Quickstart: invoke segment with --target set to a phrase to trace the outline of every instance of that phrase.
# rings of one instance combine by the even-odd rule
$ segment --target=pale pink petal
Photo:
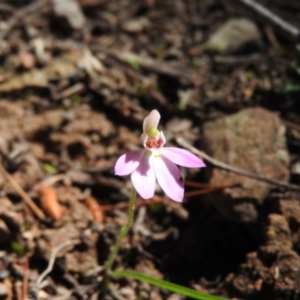
[[[154,169],[157,180],[164,192],[173,200],[181,202],[183,199],[184,193],[184,189],[183,182],[180,171],[176,165],[165,157],[161,156],[159,157],[153,157],[153,163]]]
[[[153,197],[155,189],[155,184],[156,180],[155,175],[152,164],[152,158],[151,153],[147,151],[142,158],[138,167],[131,175],[132,184],[140,196],[144,199],[148,199]]]
[[[185,167],[194,168],[198,168],[205,167],[205,163],[199,158],[195,155],[191,153],[191,152],[181,148],[170,147],[166,147],[161,149],[161,152],[163,156],[168,158],[169,160],[178,165]]]
[[[139,165],[142,158],[144,151],[142,150],[138,150],[140,151],[132,151],[124,154],[117,159],[115,166],[115,174],[121,176],[123,176],[131,174]]]
[[[157,128],[158,125],[160,120],[160,115],[158,111],[156,110],[152,110],[148,116],[144,119],[143,126],[143,132],[146,133],[151,128]]]

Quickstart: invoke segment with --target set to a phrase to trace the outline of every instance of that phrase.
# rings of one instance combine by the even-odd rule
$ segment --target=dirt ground
[[[257,1],[290,24],[289,29],[280,28],[257,12],[235,0],[80,0],[76,1],[38,0],[1,0],[0,5],[0,278],[0,299],[54,299],[130,299],[173,300],[185,298],[131,279],[114,279],[110,292],[102,292],[103,266],[121,226],[125,224],[131,186],[130,177],[115,177],[113,169],[116,159],[125,152],[141,147],[139,138],[144,117],[153,109],[159,110],[162,116],[160,126],[167,138],[168,144],[181,147],[178,136],[219,161],[255,174],[254,179],[228,170],[222,170],[207,160],[205,170],[183,170],[186,186],[186,196],[183,204],[170,201],[159,188],[151,201],[137,198],[134,224],[117,257],[115,268],[130,269],[228,299],[265,300],[300,299],[300,79],[300,5],[298,0]],[[43,275],[54,254],[56,259],[50,271]]]

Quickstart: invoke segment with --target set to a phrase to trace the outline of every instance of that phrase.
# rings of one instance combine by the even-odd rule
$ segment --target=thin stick
[[[23,200],[31,209],[40,220],[46,219],[44,214],[33,201],[23,189],[16,181],[6,170],[0,163],[0,172],[3,176],[11,185],[15,190],[21,197]]]
[[[289,35],[289,37],[293,39],[294,40],[299,40],[300,36],[300,29],[294,26],[287,22],[277,15],[272,12],[271,11],[260,4],[252,0],[239,0],[239,2],[243,3],[243,4],[257,13],[272,24],[276,26]]]
[[[26,257],[24,268],[23,284],[22,287],[22,300],[27,300],[28,290],[28,282],[29,272],[29,268],[28,257]]]
[[[125,51],[119,51],[115,50],[109,52],[119,60],[127,63],[131,61],[134,62],[140,66],[145,69],[172,77],[185,79],[190,82],[194,82],[197,76],[196,72],[192,69],[185,66],[176,66],[166,62],[160,61],[147,57],[142,57],[134,53]]]
[[[232,187],[238,184],[222,185],[214,185],[189,181],[184,181],[185,185],[191,187],[202,188],[201,190],[197,189],[196,191],[191,191],[185,192],[184,196],[187,198],[195,195],[198,193],[199,195],[213,192],[217,190],[228,188]],[[163,196],[154,195],[153,198],[146,201],[144,200],[136,200],[135,203],[135,209],[136,209],[143,206],[148,206],[153,204],[157,204],[164,203],[168,201],[169,201],[169,197]],[[118,209],[124,209],[128,208],[130,204],[127,202],[123,202],[115,204],[100,205],[99,203],[99,209],[103,212],[105,212]],[[168,204],[172,203],[174,202],[168,202],[170,203]]]
[[[221,190],[226,188],[226,186],[222,187],[221,187],[214,189],[200,189],[186,192],[185,195],[186,198],[188,198],[201,195],[208,194],[216,191]]]
[[[42,8],[46,4],[48,0],[40,0],[38,1],[34,1],[30,4],[16,11],[16,12],[10,19],[7,23],[5,29],[4,28],[1,32],[0,30],[0,42],[7,37],[7,36],[13,28],[14,27],[16,26],[21,19],[27,16],[32,13],[32,12],[37,11]]]
[[[36,282],[36,286],[39,287],[45,278],[52,270],[58,253],[63,249],[69,246],[74,245],[79,243],[79,240],[69,240],[59,245],[52,250],[49,262],[47,267],[44,271],[38,278]]]
[[[228,186],[229,185],[215,185],[207,183],[203,183],[197,182],[192,181],[184,180],[184,185],[186,186],[200,188],[210,190],[221,189],[229,187],[233,186],[232,185]]]
[[[271,184],[282,187],[294,190],[296,190],[300,191],[300,186],[294,185],[289,183],[274,179],[269,178],[249,171],[234,167],[211,157],[202,151],[199,150],[191,145],[184,139],[180,137],[176,137],[176,142],[181,146],[189,150],[211,164],[215,167],[248,177]]]
[[[167,62],[161,61],[151,58],[147,57],[143,57],[135,53],[127,51],[121,51],[113,49],[109,49],[96,44],[90,46],[90,49],[96,52],[100,51],[106,53],[107,55],[115,57],[118,60],[122,62],[127,64],[131,62],[144,69],[149,71],[168,76],[179,79],[183,79],[189,82],[193,83],[198,81],[198,75],[196,71],[192,68],[186,65],[173,65]]]

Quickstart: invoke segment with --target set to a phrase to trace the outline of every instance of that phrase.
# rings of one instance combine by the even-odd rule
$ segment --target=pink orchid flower
[[[142,198],[148,199],[153,197],[155,191],[156,179],[162,189],[169,197],[175,201],[182,201],[184,196],[184,189],[183,180],[179,169],[176,165],[192,168],[198,168],[205,167],[204,162],[192,153],[184,149],[173,147],[164,147],[166,141],[163,132],[157,129],[160,118],[160,113],[156,110],[152,110],[148,116],[144,119],[143,126],[143,132],[141,135],[141,141],[145,149],[129,152],[118,158],[115,167],[115,174],[122,176],[131,174],[131,179],[134,187]]]

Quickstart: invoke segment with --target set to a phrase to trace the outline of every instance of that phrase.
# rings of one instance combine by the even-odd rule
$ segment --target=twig
[[[0,172],[4,178],[8,181],[15,190],[21,197],[23,200],[31,209],[40,220],[46,219],[44,214],[28,195],[23,189],[16,181],[6,170],[0,163]]]
[[[99,51],[106,53],[108,55],[112,56],[123,63],[133,64],[146,70],[175,78],[179,80],[182,79],[187,81],[191,83],[197,83],[199,75],[197,74],[196,70],[192,68],[185,65],[173,64],[164,61],[160,61],[149,57],[143,57],[135,53],[127,51],[121,51],[112,49],[108,49],[100,46],[100,45],[95,44],[90,46],[90,49],[96,52]]]
[[[34,1],[30,4],[21,9],[17,10],[16,12],[10,19],[6,25],[5,30],[4,28],[1,32],[0,30],[0,41],[1,41],[6,38],[7,35],[9,34],[13,27],[17,25],[17,24],[20,20],[21,19],[34,11],[41,9],[47,2],[47,0],[37,0],[39,1]]]
[[[77,93],[78,93],[82,92],[85,88],[85,86],[84,84],[79,82],[74,85],[70,87],[69,87],[60,93],[54,96],[54,100],[57,101],[62,99],[65,98],[69,97]]]
[[[10,12],[11,13],[15,11],[15,10],[14,6],[8,4],[2,3],[0,3],[0,11]]]
[[[138,208],[142,206],[147,206],[153,204],[162,203],[168,200],[166,199],[168,198],[160,197],[155,195],[153,198],[147,201],[143,200],[137,200],[135,204],[135,208]],[[103,205],[99,205],[100,209],[105,212],[107,211],[119,209],[124,209],[129,207],[129,203],[127,202],[120,202],[122,203]]]
[[[22,288],[22,300],[27,300],[28,289],[29,269],[28,257],[27,256],[25,261],[24,268],[24,272]]]
[[[197,190],[185,192],[185,196],[186,198],[191,197],[197,195],[207,194],[215,191],[235,186],[237,184],[223,185],[213,185],[201,183],[198,183],[190,181],[184,181],[185,186],[195,187],[198,188]],[[136,200],[135,205],[136,209],[143,206],[148,206],[154,204],[166,203],[170,199],[166,196],[162,196],[154,195],[152,199],[146,201],[144,200]],[[98,206],[101,211],[105,212],[118,209],[123,209],[128,208],[129,204],[128,202],[122,202],[120,203],[112,204],[108,204],[104,205],[98,204]],[[168,202],[170,203],[168,204],[172,203],[174,202]]]
[[[234,167],[211,157],[202,151],[199,150],[191,145],[184,139],[180,137],[176,137],[176,142],[181,146],[189,150],[211,164],[215,167],[248,177],[271,184],[282,187],[286,188],[300,191],[300,186],[294,185],[289,183],[274,179],[269,178],[249,171]]]
[[[44,271],[38,278],[36,282],[36,287],[39,288],[39,287],[47,275],[52,271],[55,261],[57,254],[63,249],[69,246],[74,245],[79,243],[79,240],[69,240],[59,245],[52,250],[49,262],[47,267]]]
[[[246,64],[256,62],[263,59],[263,57],[259,54],[254,54],[250,55],[246,55],[244,56],[238,55],[239,56],[227,55],[217,55],[213,58],[216,63],[223,64],[227,64],[231,65],[238,64]]]
[[[228,186],[224,186],[225,187],[221,187],[217,189],[200,189],[186,192],[185,195],[186,198],[190,198],[196,196],[208,194],[219,190],[222,190],[228,187]],[[231,186],[229,186],[229,187],[233,187]]]
[[[186,80],[192,83],[196,78],[197,74],[193,70],[186,67],[177,65],[177,66],[163,61],[159,61],[148,57],[142,57],[138,55],[131,52],[124,52],[114,50],[110,52],[118,59],[123,62],[133,62],[139,65],[143,68],[161,74],[181,79],[181,78]]]
[[[271,11],[260,4],[252,0],[237,0],[240,2],[257,13],[273,25],[274,25],[281,29],[284,33],[288,34],[291,39],[295,40],[299,40],[300,38],[300,29],[294,26],[287,22],[277,15],[272,12]]]
[[[197,182],[186,180],[184,180],[184,184],[185,186],[194,187],[199,189],[200,188],[206,190],[213,190],[224,189],[230,187],[232,187],[234,185],[238,185],[239,183],[227,185],[216,185],[205,183]]]
[[[284,124],[285,126],[291,129],[298,130],[296,131],[300,132],[300,125],[294,122],[289,121],[287,120],[281,119],[281,120]]]

